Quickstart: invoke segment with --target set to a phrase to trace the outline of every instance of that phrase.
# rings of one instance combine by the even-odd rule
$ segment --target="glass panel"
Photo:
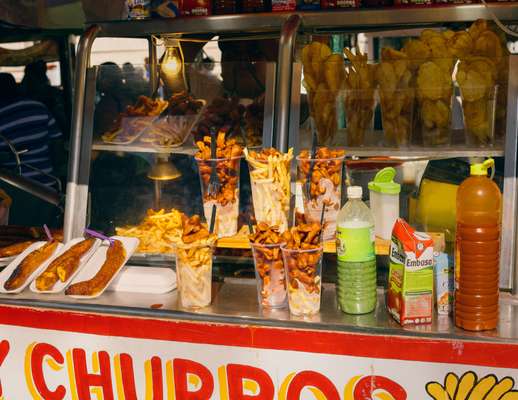
[[[133,75],[129,75],[116,65],[100,65],[94,119],[94,139],[90,183],[91,201],[90,226],[110,234],[116,233],[118,228],[126,228],[118,233],[148,237],[140,251],[152,253],[170,252],[168,235],[174,235],[172,227],[179,216],[169,213],[173,208],[189,215],[204,214],[198,165],[193,157],[197,150],[194,140],[201,140],[213,130],[226,133],[226,138],[233,138],[242,145],[246,142],[250,148],[262,144],[264,115],[273,105],[264,106],[264,89],[273,84],[273,76],[266,72],[276,70],[273,63],[251,63],[245,72],[239,63],[221,63],[177,64],[173,55],[166,54],[159,68],[161,78],[158,87],[152,89],[147,66],[135,66]],[[238,175],[238,189],[239,213],[231,216],[238,219],[237,232],[248,223],[252,206],[248,168],[245,161],[238,159],[235,170]],[[154,214],[164,208],[163,215]],[[218,174],[221,166],[217,163]]]

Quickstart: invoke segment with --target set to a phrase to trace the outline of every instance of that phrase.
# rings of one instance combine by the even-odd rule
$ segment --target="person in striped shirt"
[[[58,183],[49,174],[53,173],[51,150],[55,138],[61,137],[61,133],[45,105],[39,102],[20,97],[14,77],[10,74],[0,73],[0,168],[18,173],[17,163],[10,146],[13,146],[18,153],[22,164],[20,173],[25,177],[58,190]],[[40,226],[45,223],[51,227],[60,227],[62,223],[60,209],[19,189],[0,181],[0,188],[5,190],[13,200],[9,212],[9,224],[28,226]]]
[[[49,176],[53,172],[51,156],[52,140],[60,137],[61,133],[54,118],[49,112],[45,105],[39,102],[21,97],[18,92],[18,88],[13,76],[7,73],[0,73],[0,124],[0,151],[3,155],[0,164],[0,168],[16,171],[17,164],[7,141],[13,146],[19,154],[22,165],[21,174],[26,177],[45,185],[57,187],[56,180]]]

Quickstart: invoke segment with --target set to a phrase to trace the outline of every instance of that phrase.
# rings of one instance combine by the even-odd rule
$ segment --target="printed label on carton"
[[[390,253],[390,267],[387,306],[389,311],[401,325],[431,323],[433,304],[433,270],[434,262],[433,241],[427,234],[415,232],[403,219],[398,219],[394,225]]]

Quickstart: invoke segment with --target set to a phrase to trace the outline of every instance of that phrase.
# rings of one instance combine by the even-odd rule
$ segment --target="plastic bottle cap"
[[[490,158],[481,163],[477,163],[470,166],[470,173],[471,175],[480,176],[487,176],[488,171],[490,168],[494,168],[494,159]]]
[[[347,189],[347,194],[348,198],[355,199],[361,199],[362,197],[362,187],[360,186],[349,186]]]
[[[401,190],[401,185],[393,181],[396,175],[396,170],[392,167],[386,167],[379,171],[376,175],[373,181],[369,182],[368,186],[369,190],[381,193],[390,194],[399,194]]]

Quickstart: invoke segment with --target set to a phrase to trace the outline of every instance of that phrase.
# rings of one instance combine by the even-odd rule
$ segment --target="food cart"
[[[339,311],[333,282],[323,282],[321,311],[310,318],[290,316],[288,309],[270,309],[258,307],[255,280],[225,276],[224,270],[241,260],[221,255],[220,279],[214,283],[212,305],[194,311],[181,307],[176,291],[159,294],[107,291],[95,298],[77,300],[62,293],[41,295],[28,291],[0,296],[2,335],[0,346],[1,393],[3,398],[68,399],[253,399],[484,399],[490,391],[494,399],[518,399],[518,316],[516,258],[516,226],[517,106],[516,57],[510,56],[506,128],[504,141],[489,147],[454,145],[446,147],[346,147],[347,157],[389,156],[400,160],[404,157],[439,158],[490,156],[504,158],[503,215],[500,285],[500,318],[497,330],[473,334],[455,327],[449,315],[435,315],[432,324],[400,327],[386,312],[384,289],[378,288],[378,306],[373,314],[349,315]],[[277,65],[266,69],[263,135],[263,143],[285,151],[290,147],[300,150],[299,120],[302,66],[294,57],[296,41],[305,35],[333,32],[379,31],[470,22],[490,16],[485,5],[467,5],[239,15],[184,19],[105,22],[90,26],[80,40],[77,62],[70,165],[64,228],[65,241],[82,235],[89,222],[88,203],[92,152],[124,152],[164,154],[165,150],[134,144],[100,143],[93,133],[94,99],[98,68],[89,64],[89,53],[96,36],[150,38],[162,35],[208,33],[219,34],[280,35]],[[518,21],[518,7],[500,2],[488,7],[502,21]],[[174,259],[164,254],[135,257],[134,263],[171,266]],[[220,248],[247,248],[247,241],[226,239],[217,242]],[[191,156],[196,152],[189,144],[166,151]],[[156,48],[150,45],[150,71],[157,68]],[[150,95],[158,83],[151,73]],[[104,199],[104,207],[111,208],[113,199]],[[133,193],[140,205],[148,201]],[[334,252],[333,244],[326,244],[327,251]],[[377,251],[383,254],[382,242]],[[196,197],[187,195],[188,202]]]

